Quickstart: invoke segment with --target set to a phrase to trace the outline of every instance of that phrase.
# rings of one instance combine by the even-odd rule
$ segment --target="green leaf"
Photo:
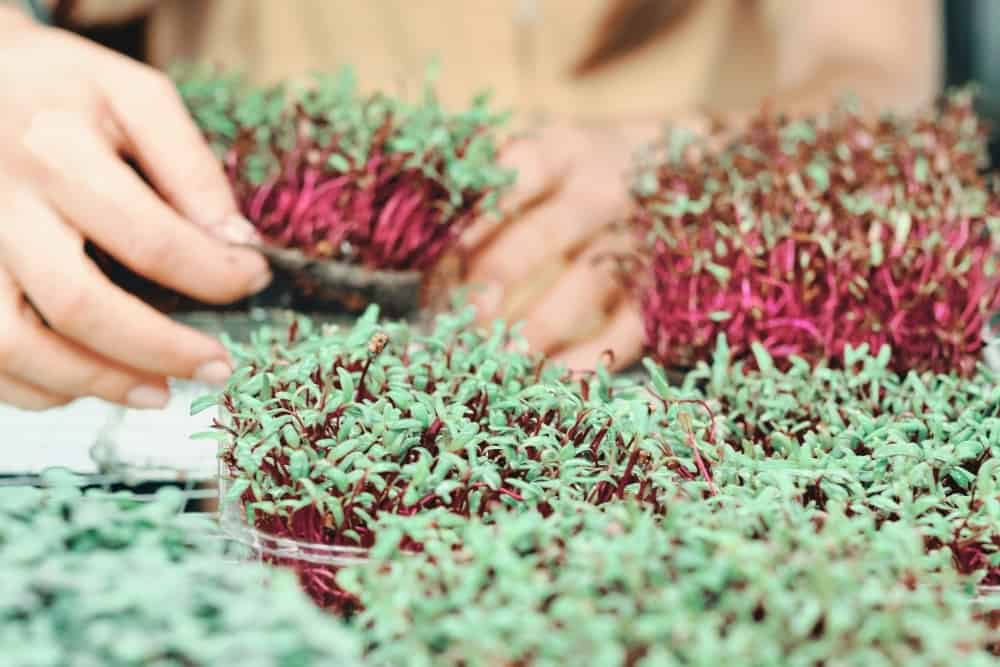
[[[342,395],[342,402],[345,403],[352,402],[354,399],[355,389],[353,375],[343,367],[338,367],[337,369]]]
[[[751,345],[752,352],[758,368],[763,375],[769,375],[774,373],[775,369],[772,358],[765,347],[758,342],[754,341]]]
[[[219,394],[209,394],[194,399],[191,404],[190,409],[190,414],[193,416],[211,407],[216,407],[219,403]]]
[[[294,480],[301,480],[308,477],[310,473],[310,467],[308,455],[305,450],[299,449],[291,452],[289,459],[289,472]]]
[[[212,440],[220,442],[225,442],[230,440],[231,438],[230,434],[220,431],[203,431],[194,433],[189,436],[189,440]]]
[[[981,463],[976,480],[976,492],[982,497],[989,497],[994,495],[1000,487],[1000,456],[995,456]]]
[[[230,485],[224,497],[225,503],[231,503],[239,501],[250,486],[250,481],[247,479],[241,478],[233,481]]]
[[[916,158],[914,165],[914,178],[920,183],[927,183],[930,174],[928,161],[926,157],[921,155]]]
[[[497,491],[500,487],[502,482],[500,476],[494,468],[490,467],[484,467],[479,472],[481,479],[492,489]]]
[[[332,153],[327,160],[327,165],[334,171],[338,173],[345,173],[351,171],[351,165],[348,159],[344,156],[338,153]]]
[[[823,164],[816,162],[811,162],[806,168],[806,174],[812,179],[820,193],[824,193],[829,189],[830,183],[830,179],[828,170]]]

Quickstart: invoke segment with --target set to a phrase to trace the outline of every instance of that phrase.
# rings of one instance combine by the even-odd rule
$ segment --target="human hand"
[[[166,377],[185,377],[215,384],[223,382],[232,369],[226,350],[218,341],[174,322],[112,284],[88,258],[83,245],[89,240],[138,273],[202,301],[222,304],[262,289],[271,280],[266,261],[254,251],[229,245],[255,240],[253,229],[238,213],[223,172],[187,114],[170,80],[160,73],[64,32],[35,25],[14,10],[0,8],[0,174],[0,401],[38,410],[90,394],[143,409],[161,406],[168,400]],[[150,186],[123,160],[126,156],[139,164]]]
[[[632,236],[611,226],[624,219],[628,209],[627,174],[635,148],[656,137],[659,125],[606,128],[586,128],[564,125],[550,127],[514,142],[501,156],[506,165],[518,171],[516,186],[503,203],[505,218],[500,223],[484,220],[477,223],[464,240],[468,262],[467,282],[478,288],[469,295],[481,319],[524,320],[523,333],[534,350],[547,353],[574,370],[590,369],[600,362],[607,350],[612,351],[611,366],[618,369],[636,360],[642,352],[642,329],[636,302],[625,287],[612,256],[632,251]]]

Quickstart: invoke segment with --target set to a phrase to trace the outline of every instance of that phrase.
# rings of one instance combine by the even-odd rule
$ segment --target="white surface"
[[[109,429],[101,446],[101,457],[107,457],[112,464],[126,469],[137,476],[164,480],[172,476],[163,472],[172,472],[189,479],[210,479],[215,477],[217,472],[216,456],[217,444],[214,440],[192,440],[193,434],[210,430],[216,410],[208,409],[197,415],[190,415],[190,405],[194,399],[211,392],[210,388],[195,384],[178,382],[171,385],[171,402],[162,410],[118,410],[113,428]]]
[[[4,455],[0,460],[0,475],[35,474],[49,467],[62,466],[81,473],[98,473],[98,466],[92,458],[91,449],[102,435],[102,430],[112,427],[115,420],[121,421],[111,432],[105,434],[103,452],[129,467],[155,466],[168,469],[177,468],[191,476],[208,472],[213,480],[216,475],[215,453],[216,442],[207,440],[189,440],[191,433],[207,430],[213,413],[210,409],[195,419],[188,416],[191,399],[208,392],[191,383],[173,383],[171,402],[164,411],[129,411],[97,399],[82,399],[68,406],[43,412],[26,412],[0,403],[0,425],[8,440],[1,445]],[[251,331],[272,320],[286,322],[287,314],[255,309],[248,313],[199,312],[174,316],[180,321],[215,337],[225,330],[239,340],[246,339]],[[138,476],[153,478],[155,474]]]
[[[67,406],[40,412],[26,411],[0,404],[0,427],[10,440],[3,445],[4,456],[0,457],[0,475],[37,474],[50,467],[59,466],[81,473],[99,473],[99,468],[90,451],[100,441],[101,459],[126,469],[137,478],[165,480],[164,471],[174,471],[188,479],[210,479],[216,476],[216,441],[190,439],[191,434],[209,430],[214,411],[210,409],[194,417],[189,414],[191,400],[209,391],[197,385],[175,384],[172,388],[171,401],[164,410],[130,410],[93,398],[79,400]]]
[[[108,423],[113,414],[114,406],[98,399],[82,399],[65,406],[41,412],[24,411],[7,405],[0,404],[0,428],[9,440],[3,444],[3,455],[0,459],[0,474],[32,474],[54,466],[64,466],[82,474],[96,472],[97,468],[90,456],[90,450],[102,428]]]

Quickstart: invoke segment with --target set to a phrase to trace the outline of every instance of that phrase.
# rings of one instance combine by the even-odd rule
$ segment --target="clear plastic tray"
[[[249,524],[243,505],[239,502],[225,500],[233,481],[221,457],[218,462],[219,476],[219,522],[223,535],[244,546],[246,558],[294,571],[297,575],[302,588],[318,606],[338,614],[349,614],[359,606],[357,600],[337,586],[336,575],[345,566],[357,565],[367,561],[369,549],[360,547],[338,546],[298,540],[265,532]],[[224,442],[220,444],[220,452],[228,445]]]
[[[221,529],[225,535],[252,549],[254,554],[266,560],[289,560],[326,566],[339,567],[365,562],[368,557],[369,549],[362,547],[338,546],[302,541],[287,537],[270,534],[249,525],[244,510],[238,502],[222,502],[231,480],[220,478],[220,505],[219,520]]]

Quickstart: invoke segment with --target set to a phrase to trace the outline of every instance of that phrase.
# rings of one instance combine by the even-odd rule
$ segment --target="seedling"
[[[308,320],[297,321],[288,331],[262,330],[250,345],[233,350],[240,365],[222,397],[209,397],[195,408],[219,403],[226,504],[238,507],[246,524],[267,536],[353,550],[371,548],[381,515],[411,516],[440,508],[465,519],[487,517],[503,507],[549,515],[555,502],[569,500],[597,505],[633,500],[655,515],[667,511],[676,497],[724,502],[754,497],[776,487],[788,501],[823,511],[832,499],[869,512],[886,524],[904,519],[917,526],[929,552],[947,550],[957,570],[983,585],[1000,584],[1000,463],[1000,400],[992,373],[983,367],[973,379],[933,372],[898,374],[891,370],[891,350],[846,349],[841,359],[815,365],[793,356],[784,371],[762,345],[754,345],[752,365],[737,359],[721,337],[712,364],[699,364],[679,388],[669,385],[661,368],[650,362],[650,386],[599,373],[580,378],[525,352],[517,334],[499,324],[489,333],[475,328],[472,312],[440,315],[431,334],[422,336],[405,324],[379,321],[373,308],[350,329],[314,328]],[[331,562],[293,561],[307,589],[321,604],[347,611],[357,602],[335,587]]]
[[[868,120],[850,104],[808,120],[789,121],[762,112],[743,134],[721,151],[710,151],[692,136],[675,129],[641,164],[632,190],[639,209],[632,222],[643,243],[642,256],[649,278],[639,284],[647,343],[655,356],[666,365],[688,367],[708,357],[718,335],[724,332],[734,352],[745,357],[758,342],[782,365],[793,354],[811,361],[839,360],[848,346],[893,347],[892,368],[903,371],[913,368],[972,374],[981,351],[983,323],[1000,307],[1000,277],[997,272],[998,199],[979,171],[985,157],[984,131],[972,108],[969,94],[950,96],[941,112]]]
[[[561,505],[547,519],[536,513],[495,513],[489,523],[437,513],[384,518],[369,564],[340,572],[338,581],[361,599],[366,609],[353,620],[372,662],[379,664],[491,666],[496,665],[589,665],[615,667],[639,665],[906,665],[996,665],[987,647],[999,634],[983,622],[955,572],[936,555],[927,556],[917,530],[903,522],[881,526],[873,514],[833,502],[823,511],[784,503],[778,492],[729,503],[677,499],[659,518],[629,502],[604,507]],[[412,540],[427,545],[418,555],[399,548]]]
[[[580,379],[526,351],[519,336],[499,323],[491,332],[476,328],[471,311],[438,316],[432,334],[422,336],[403,323],[379,322],[374,308],[349,329],[315,329],[304,319],[286,331],[263,330],[250,346],[234,348],[238,367],[220,400],[210,396],[194,408],[220,403],[224,416],[219,423],[227,502],[240,504],[249,524],[267,534],[322,545],[368,548],[374,543],[373,522],[382,514],[412,515],[440,507],[462,517],[485,516],[498,507],[514,507],[548,513],[554,500],[569,498],[597,505],[632,497],[660,512],[668,495],[676,493],[675,475],[692,481],[686,492],[701,496],[713,492],[709,470],[698,463],[698,444],[713,440],[713,416],[698,403],[657,400],[632,381],[610,378],[605,371]],[[325,605],[344,605],[332,583],[330,568],[305,562],[298,563],[310,593]]]
[[[336,75],[318,75],[305,85],[289,83],[269,88],[253,87],[239,76],[209,71],[189,71],[179,75],[178,88],[193,116],[222,159],[245,215],[256,225],[269,244],[301,251],[306,258],[334,260],[372,270],[425,271],[431,268],[474,217],[494,208],[499,193],[512,182],[513,174],[497,165],[495,131],[504,117],[490,109],[487,96],[478,96],[467,109],[452,114],[439,105],[430,76],[418,100],[408,101],[382,94],[360,94],[353,72],[346,69]]]
[[[721,497],[753,497],[774,488],[810,507],[823,509],[831,502],[845,503],[852,509],[866,508],[882,522],[910,521],[930,550],[945,549],[960,572],[991,587],[1000,584],[1000,394],[996,375],[983,366],[969,379],[954,373],[917,372],[897,373],[891,369],[892,352],[886,347],[875,356],[865,348],[846,348],[842,358],[813,366],[794,356],[783,371],[761,345],[755,345],[753,362],[738,361],[723,337],[719,340],[712,364],[702,363],[686,377],[684,395],[708,395],[718,405],[719,445],[704,450]],[[651,364],[654,379],[662,383],[662,372]]]
[[[271,572],[253,564],[226,562],[222,541],[211,533],[212,523],[177,514],[184,499],[178,494],[162,494],[153,501],[140,501],[126,494],[84,493],[64,480],[51,488],[0,487],[0,558],[6,573],[0,580],[0,637],[4,664],[24,666],[89,665],[112,666],[179,665],[202,667],[225,664],[280,665],[330,664],[347,665],[359,664],[355,638],[314,607],[289,573]]]

